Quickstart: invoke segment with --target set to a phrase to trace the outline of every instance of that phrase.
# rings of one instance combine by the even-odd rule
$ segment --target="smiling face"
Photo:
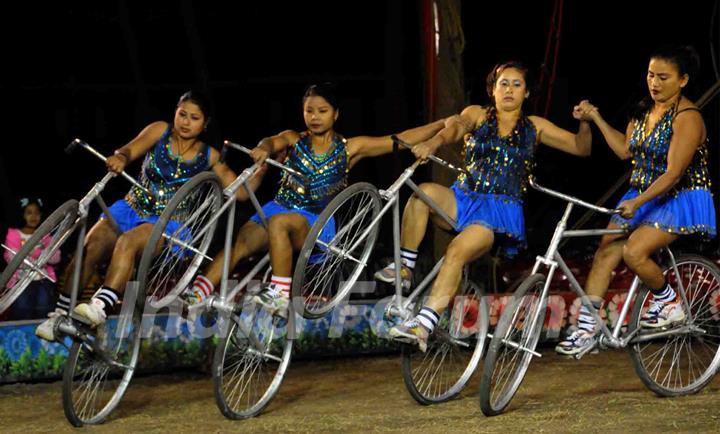
[[[325,98],[318,96],[307,96],[303,102],[303,108],[304,120],[307,127],[313,134],[318,135],[322,134],[332,129],[334,124],[338,117],[339,113]]]
[[[176,110],[174,120],[174,128],[181,138],[186,139],[192,139],[198,137],[202,132],[206,125],[206,118],[203,112],[198,105],[190,101],[184,101],[179,103]]]
[[[670,61],[660,58],[652,58],[649,63],[646,80],[651,97],[655,102],[662,103],[673,99],[680,95],[682,88],[687,85],[689,79],[688,74],[680,75],[677,65]]]
[[[529,95],[527,88],[525,77],[522,71],[516,68],[510,67],[502,70],[496,79],[492,94],[494,99],[496,108],[503,111],[512,111],[519,110],[525,100]]]

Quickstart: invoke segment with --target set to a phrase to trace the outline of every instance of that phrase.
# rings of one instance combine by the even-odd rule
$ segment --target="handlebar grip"
[[[81,141],[80,139],[76,138],[70,144],[65,147],[64,151],[66,154],[70,154],[74,152],[76,148],[80,145]]]

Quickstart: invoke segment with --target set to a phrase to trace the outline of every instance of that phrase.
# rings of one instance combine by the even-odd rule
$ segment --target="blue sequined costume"
[[[311,135],[303,132],[298,142],[293,145],[287,158],[285,164],[304,175],[306,179],[301,179],[285,171],[280,182],[280,187],[273,201],[269,202],[263,206],[263,211],[268,219],[274,215],[285,213],[297,213],[304,216],[311,227],[328,203],[346,186],[349,163],[345,139],[338,135],[335,136],[330,148],[326,153],[320,155],[313,153]],[[319,236],[322,241],[329,242],[335,234],[334,221],[329,221]],[[250,220],[262,225],[259,215],[255,214]]]
[[[151,202],[139,188],[133,186],[124,199],[114,203],[109,210],[123,233],[143,223],[156,223],[168,203],[182,185],[195,175],[209,168],[210,148],[206,144],[193,160],[186,161],[172,152],[170,140],[173,128],[169,125],[159,140],[146,155],[141,169],[140,184],[155,194],[156,200]],[[173,232],[178,225],[177,221],[170,221],[165,231]],[[175,213],[175,217],[181,216],[181,210]]]
[[[495,108],[489,108],[485,121],[471,133],[465,144],[465,165],[471,176],[461,174],[451,188],[455,195],[457,210],[456,230],[460,232],[470,225],[477,224],[487,227],[495,233],[504,235],[501,245],[506,255],[511,256],[517,253],[518,248],[526,247],[525,228],[522,201],[527,188],[528,178],[534,166],[534,154],[537,138],[536,128],[526,116],[521,115],[509,136],[501,137],[498,132],[498,123]]]
[[[716,232],[715,208],[710,190],[711,186],[707,165],[707,140],[698,147],[692,160],[679,181],[669,192],[653,199],[639,207],[632,219],[615,216],[610,220],[624,228],[633,229],[641,225],[648,225],[668,232],[682,235],[689,234],[700,234],[707,237],[714,237]],[[619,203],[635,198],[643,192],[667,170],[667,157],[673,132],[672,125],[675,114],[675,107],[671,107],[662,117],[648,134],[645,133],[650,111],[648,110],[640,120],[636,121],[629,141],[629,148],[633,156],[632,162],[633,166],[629,189]]]

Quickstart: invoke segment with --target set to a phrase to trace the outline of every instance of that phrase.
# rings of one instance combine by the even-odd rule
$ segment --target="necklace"
[[[183,161],[183,156],[194,144],[194,142],[190,143],[183,151],[180,147],[180,141],[173,137],[172,139],[177,145],[179,154],[175,154],[174,156],[176,160],[176,169],[174,174],[174,178],[178,178],[181,173],[181,168],[180,166]],[[171,146],[171,153],[172,151],[172,144]]]

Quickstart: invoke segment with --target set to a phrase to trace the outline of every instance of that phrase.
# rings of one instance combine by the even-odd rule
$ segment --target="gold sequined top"
[[[347,184],[347,174],[349,170],[346,140],[339,135],[335,136],[328,152],[318,155],[313,152],[310,133],[302,133],[299,141],[293,145],[287,158],[285,164],[304,175],[306,180],[301,179],[285,171],[280,182],[280,188],[275,198],[276,202],[286,207],[305,210],[314,213],[320,213],[325,207]]]
[[[659,177],[667,171],[667,157],[673,132],[672,125],[675,115],[675,106],[668,109],[650,132],[646,134],[646,128],[649,116],[650,110],[645,113],[641,120],[635,122],[629,142],[629,148],[633,156],[632,161],[633,167],[630,182],[630,186],[635,188],[642,193]],[[710,190],[711,184],[707,164],[708,154],[707,139],[697,149],[690,164],[679,181],[668,194],[677,194],[680,190],[703,189]]]
[[[495,109],[490,107],[485,121],[477,128],[471,134],[466,140],[464,150],[464,158],[466,167],[472,176],[468,177],[464,173],[458,176],[457,183],[464,190],[479,193],[509,196],[520,201],[527,190],[528,178],[534,167],[534,153],[537,137],[537,132],[533,123],[524,114],[519,118],[513,131],[509,136],[501,137],[498,132],[498,123]]]
[[[197,174],[209,168],[210,154],[210,147],[205,145],[193,160],[186,161],[172,152],[170,139],[173,127],[169,126],[158,141],[144,157],[139,183],[155,195],[155,200],[150,200],[144,192],[136,187],[132,187],[125,198],[129,205],[137,212],[140,217],[159,216],[180,187],[191,178]]]

